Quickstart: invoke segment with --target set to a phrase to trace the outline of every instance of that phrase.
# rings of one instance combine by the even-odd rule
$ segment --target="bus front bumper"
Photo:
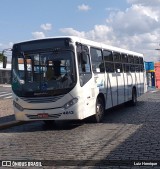
[[[83,114],[77,112],[84,112],[81,110],[77,110],[77,108],[76,106],[72,106],[72,108],[66,110],[62,108],[53,109],[43,110],[34,110],[24,109],[23,111],[19,111],[15,106],[14,109],[16,120],[22,121],[26,121],[43,120],[74,120],[83,119]]]

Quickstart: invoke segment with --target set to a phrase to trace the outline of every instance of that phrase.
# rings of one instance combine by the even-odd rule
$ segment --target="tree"
[[[0,62],[4,62],[3,61],[4,54],[2,53],[0,53]]]
[[[4,52],[0,53],[0,62],[3,62],[3,68],[6,68],[7,62],[7,57],[2,53]]]

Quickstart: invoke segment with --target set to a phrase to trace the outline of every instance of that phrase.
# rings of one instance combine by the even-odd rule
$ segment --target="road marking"
[[[9,99],[13,97],[11,96],[7,96],[9,97],[5,97],[5,99]]]
[[[149,91],[152,93],[158,92],[156,91]]]
[[[6,93],[8,92],[0,92],[0,94]]]
[[[0,97],[7,96],[7,95],[11,95],[13,93],[6,93],[8,94],[4,94],[0,95]]]

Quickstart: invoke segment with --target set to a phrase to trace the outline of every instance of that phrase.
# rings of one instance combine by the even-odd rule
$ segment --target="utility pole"
[[[154,49],[158,51],[160,50],[160,48],[156,48],[158,49]],[[160,47],[160,42],[159,45]]]

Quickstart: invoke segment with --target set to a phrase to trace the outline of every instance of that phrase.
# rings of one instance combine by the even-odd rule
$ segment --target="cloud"
[[[160,3],[160,0],[127,0],[128,3],[135,4],[140,4],[144,6],[157,6],[158,5],[159,7]]]
[[[44,24],[43,24],[39,27],[42,27],[40,28],[46,31],[48,31],[52,29],[52,24],[48,23]]]
[[[78,6],[78,10],[83,11],[87,11],[91,9],[88,5],[83,4]]]
[[[92,40],[101,42],[106,44],[115,46],[138,52],[144,54],[146,61],[156,61],[160,60],[159,52],[154,50],[157,48],[160,48],[158,45],[160,37],[160,11],[156,5],[159,4],[160,6],[160,0],[148,0],[144,1],[140,0],[127,0],[132,5],[124,11],[118,10],[106,9],[111,12],[108,17],[105,24],[98,25],[94,25],[93,29],[86,31],[79,31],[72,28],[64,28],[60,30],[63,34],[68,35],[74,35]],[[150,6],[151,1],[154,3]]]
[[[119,9],[117,8],[111,8],[109,7],[108,9],[108,6],[105,10],[109,12],[115,11],[119,11]]]
[[[32,34],[33,38],[38,39],[42,39],[46,37],[44,33],[42,32],[32,32]]]
[[[12,48],[13,44],[13,42],[10,42],[7,44],[0,43],[0,50],[11,48]]]
[[[84,38],[85,38],[85,32],[81,31],[83,32],[80,32],[76,30],[75,30],[72,28],[63,28],[59,30],[66,35],[74,36],[78,36]]]
[[[132,5],[132,7],[131,7],[124,12],[122,11],[116,12],[109,16],[106,21],[109,24],[116,29],[116,31],[130,35],[145,33],[155,29],[159,26],[160,23],[158,22],[159,18],[158,13],[150,8],[139,5]]]

